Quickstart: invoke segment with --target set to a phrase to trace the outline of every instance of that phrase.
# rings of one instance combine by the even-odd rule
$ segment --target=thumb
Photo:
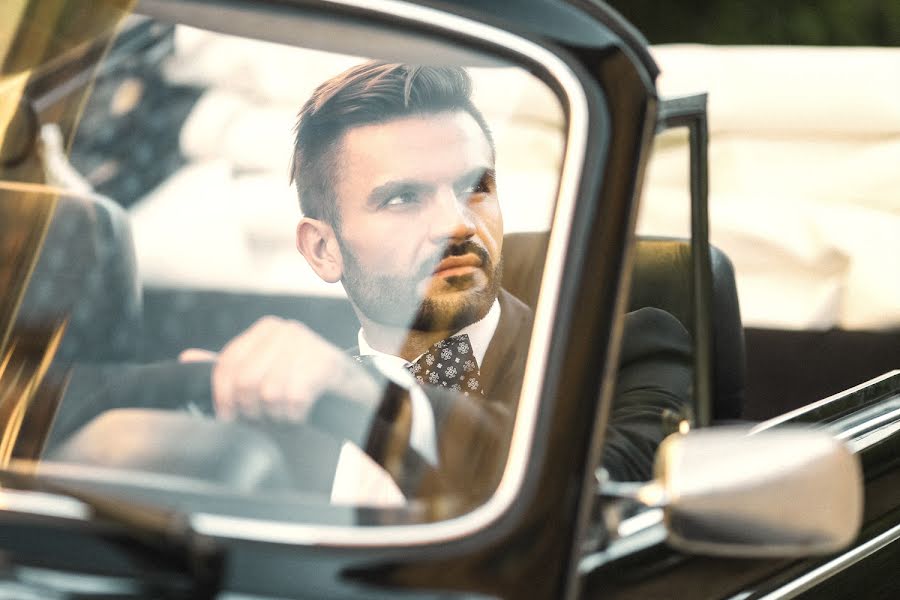
[[[181,352],[178,357],[178,362],[183,363],[206,362],[212,362],[216,361],[218,357],[218,353],[203,349],[195,348],[188,348]]]

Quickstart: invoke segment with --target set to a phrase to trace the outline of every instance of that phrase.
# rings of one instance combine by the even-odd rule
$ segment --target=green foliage
[[[644,33],[651,43],[690,42],[717,44],[772,44],[900,46],[900,0],[680,0],[676,2],[660,2],[652,0],[608,0],[611,5]]]

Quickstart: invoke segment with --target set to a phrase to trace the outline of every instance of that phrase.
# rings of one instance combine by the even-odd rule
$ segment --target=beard
[[[408,276],[389,275],[377,273],[363,267],[355,254],[338,239],[344,262],[342,283],[348,295],[361,313],[371,320],[384,325],[422,331],[456,331],[483,318],[496,300],[502,278],[503,257],[494,264],[485,248],[470,240],[454,245],[424,261],[416,271]],[[487,277],[487,283],[483,288],[474,289],[475,274],[448,277],[443,280],[451,290],[450,297],[422,297],[418,288],[422,282],[432,277],[435,266],[445,258],[472,253],[481,259],[481,269]]]

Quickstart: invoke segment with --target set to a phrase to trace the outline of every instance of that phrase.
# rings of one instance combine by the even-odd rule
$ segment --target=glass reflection
[[[502,475],[522,379],[562,152],[564,119],[554,94],[521,69],[394,64],[292,48],[140,20],[127,22],[120,37],[147,39],[149,51],[120,60],[135,47],[112,45],[108,63],[101,63],[73,143],[70,124],[44,123],[38,144],[46,180],[58,194],[45,242],[19,255],[35,263],[23,304],[13,327],[22,335],[43,339],[30,324],[66,323],[53,341],[52,389],[24,412],[27,434],[7,435],[12,458],[44,460],[40,469],[49,476],[134,482],[133,472],[152,474],[143,484],[184,491],[196,484],[217,494],[275,491],[302,495],[306,507],[291,517],[302,520],[323,506],[391,507],[407,511],[407,517],[375,517],[374,522],[442,519],[465,512],[489,498]],[[273,64],[305,67],[303,81],[280,89],[268,76]],[[506,237],[518,254],[505,271]],[[33,202],[35,190],[17,192],[17,198]]]

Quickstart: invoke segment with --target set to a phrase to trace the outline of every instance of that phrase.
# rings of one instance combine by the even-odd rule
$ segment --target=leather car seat
[[[63,194],[59,195],[43,246],[16,318],[16,328],[41,328],[65,318],[69,319],[65,335],[56,354],[56,361],[100,362],[133,360],[138,357],[142,317],[142,296],[130,226],[125,210],[102,196]],[[47,201],[47,188],[36,187],[28,190],[16,189],[17,194],[35,194],[34,201]]]
[[[746,362],[744,338],[733,266],[728,257],[718,248],[711,246],[712,296],[712,329],[713,419],[718,421],[739,419],[742,415],[746,382]],[[678,318],[690,333],[694,331],[694,314],[691,297],[691,249],[689,240],[668,238],[642,238],[637,241],[629,303],[629,311],[648,305],[665,310]]]
[[[744,339],[733,267],[727,256],[717,248],[711,246],[712,286],[713,387],[714,397],[712,416],[717,421],[740,419],[743,410],[746,374],[746,363]],[[693,332],[694,318],[691,300],[691,256],[689,240],[673,238],[639,238],[636,247],[628,311],[650,306],[662,309],[677,317],[689,332]],[[503,251],[504,261],[503,287],[533,308],[536,303],[548,237],[548,232],[522,232],[505,235]]]

